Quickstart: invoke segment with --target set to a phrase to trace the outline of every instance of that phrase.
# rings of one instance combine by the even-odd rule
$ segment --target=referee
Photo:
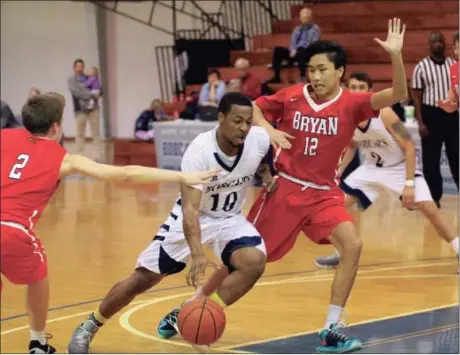
[[[440,170],[440,161],[442,145],[445,144],[446,153],[452,175],[458,190],[459,174],[459,120],[458,111],[449,114],[437,106],[436,102],[447,98],[450,87],[450,66],[454,63],[454,59],[445,56],[445,38],[441,32],[432,32],[429,38],[430,55],[422,60],[416,65],[412,78],[413,97],[415,104],[415,112],[418,123],[422,146],[423,173],[428,184],[433,198],[439,208],[443,190],[443,182]]]

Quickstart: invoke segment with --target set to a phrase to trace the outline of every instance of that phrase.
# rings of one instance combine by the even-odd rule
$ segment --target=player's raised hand
[[[401,53],[403,46],[403,44],[405,29],[406,28],[404,24],[401,27],[401,19],[397,18],[389,19],[388,25],[388,29],[387,40],[383,41],[377,38],[373,39],[378,43],[390,54],[397,55]]]
[[[293,139],[296,138],[292,136],[285,132],[278,130],[272,130],[269,134],[271,143],[275,149],[279,149],[277,148],[280,147],[284,149],[288,149],[292,146],[289,140],[289,139]]]
[[[210,182],[211,178],[218,174],[221,170],[220,168],[215,168],[217,169],[213,169],[203,172],[183,172],[182,175],[182,183],[189,185],[194,185],[207,184]]]

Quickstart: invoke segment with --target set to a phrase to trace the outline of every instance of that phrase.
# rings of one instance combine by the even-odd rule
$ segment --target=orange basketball
[[[217,341],[223,334],[226,324],[226,319],[224,311],[219,305],[208,299],[204,298],[187,302],[182,306],[178,316],[178,322],[179,332],[186,341],[192,344],[199,345],[209,345]]]

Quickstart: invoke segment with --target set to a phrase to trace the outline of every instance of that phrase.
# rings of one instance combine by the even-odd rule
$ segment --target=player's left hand
[[[213,169],[203,172],[186,172],[182,173],[181,180],[182,183],[189,185],[194,185],[207,184],[209,183],[211,178],[217,175],[221,170],[220,168],[215,168],[217,169]]]
[[[443,110],[449,113],[451,113],[455,112],[458,108],[458,102],[454,101],[450,99],[444,99],[446,100],[441,100],[437,101],[437,105]]]
[[[276,186],[277,176],[272,176],[270,168],[267,164],[263,164],[258,168],[257,173],[260,177],[262,185],[269,193],[273,192],[276,188]]]
[[[405,185],[402,195],[402,202],[403,206],[407,208],[413,205],[414,203],[414,187],[406,186]]]
[[[395,17],[392,21],[391,18],[388,23],[388,29],[387,40],[383,41],[377,38],[373,39],[378,43],[390,54],[397,55],[401,54],[403,46],[403,42],[405,30],[405,25],[403,24],[401,29],[401,19]]]

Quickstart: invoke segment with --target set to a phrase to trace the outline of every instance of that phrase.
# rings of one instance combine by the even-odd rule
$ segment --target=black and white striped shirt
[[[436,101],[446,99],[450,88],[450,68],[456,61],[453,59],[447,56],[444,62],[436,62],[428,56],[419,62],[415,68],[412,77],[412,88],[415,89],[423,90],[423,99],[422,101],[424,105],[432,106],[436,106]]]

